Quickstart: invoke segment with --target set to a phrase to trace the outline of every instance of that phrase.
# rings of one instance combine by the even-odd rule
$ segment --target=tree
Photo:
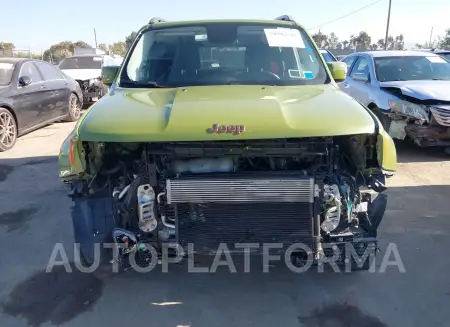
[[[350,42],[355,49],[366,49],[370,48],[371,44],[371,37],[365,31],[361,31],[358,35],[359,36],[351,36],[350,38]]]
[[[401,33],[400,35],[396,36],[393,41],[392,49],[395,50],[403,50],[404,48],[404,37]]]
[[[377,45],[379,49],[384,49],[385,41],[384,39],[380,39],[377,41]]]
[[[107,45],[103,43],[102,43],[98,45],[98,49],[99,49],[103,51],[106,53],[110,52],[109,51],[109,45]]]
[[[126,43],[122,41],[120,41],[112,44],[111,49],[112,53],[115,54],[122,56],[124,56],[126,52],[127,48]]]
[[[403,50],[404,48],[404,37],[401,33],[400,35],[394,37],[390,35],[388,36],[387,43],[387,50]],[[377,42],[378,48],[384,50],[385,46],[385,40],[380,38]]]
[[[349,48],[351,49],[355,49],[356,47],[356,42],[357,44],[356,37],[354,35],[350,35],[349,44]]]
[[[445,31],[445,36],[441,38],[440,39],[438,45],[439,48],[447,50],[450,50],[450,28]]]
[[[324,34],[319,31],[319,32],[311,36],[316,44],[319,48],[326,48],[330,45],[329,44],[328,36]]]
[[[136,38],[137,32],[133,31],[130,35],[126,37],[125,41],[125,45],[126,51],[130,48],[135,38]]]
[[[339,43],[339,39],[338,38],[334,32],[333,32],[329,34],[328,40],[330,49],[336,49]]]
[[[43,55],[44,59],[54,63],[59,63],[63,59],[68,56],[73,55],[75,47],[88,48],[92,47],[84,41],[70,42],[72,41],[64,41],[53,45],[45,51]]]
[[[344,40],[342,43],[343,49],[349,49],[350,43],[348,40]]]
[[[378,45],[377,44],[373,44],[368,48],[371,50],[377,50],[378,49]]]
[[[92,48],[92,46],[87,43],[83,41],[78,41],[74,43],[73,42],[73,47],[76,48]]]
[[[14,49],[14,45],[13,43],[5,42],[0,42],[0,56],[12,56],[12,54]]]

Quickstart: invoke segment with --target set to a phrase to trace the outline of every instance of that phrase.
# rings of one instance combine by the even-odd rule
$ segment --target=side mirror
[[[369,80],[368,76],[364,74],[358,73],[357,73],[351,77],[353,80],[362,82],[367,83]]]
[[[332,76],[336,83],[337,82],[341,82],[345,80],[346,79],[347,71],[347,64],[344,62],[329,62],[327,64]]]
[[[103,68],[102,66],[101,76],[101,80],[103,84],[109,87],[110,86],[111,86],[115,79],[117,75],[120,68],[120,66],[104,66]]]
[[[23,87],[30,85],[32,81],[31,77],[27,76],[21,76],[19,79],[19,85]]]

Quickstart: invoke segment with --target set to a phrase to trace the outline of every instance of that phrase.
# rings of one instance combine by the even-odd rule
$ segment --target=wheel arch
[[[6,104],[0,104],[0,108],[3,108],[9,111],[12,115],[15,121],[17,129],[17,134],[19,134],[19,129],[20,127],[17,115],[14,109],[10,106]]]
[[[79,102],[80,100],[80,99],[76,92],[77,91],[71,90],[71,94],[74,94],[77,98]]]
[[[369,103],[367,107],[372,110],[378,107],[374,102],[370,102],[372,103]]]

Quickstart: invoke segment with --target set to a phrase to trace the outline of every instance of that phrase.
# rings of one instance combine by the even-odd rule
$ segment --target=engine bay
[[[376,237],[376,232],[384,212],[383,205],[372,206],[373,193],[380,193],[385,190],[384,177],[378,165],[374,138],[370,135],[354,135],[350,136],[297,139],[255,140],[201,142],[127,143],[83,143],[87,172],[92,179],[74,181],[72,187],[74,196],[101,196],[110,198],[114,214],[114,228],[111,232],[114,241],[121,248],[116,259],[122,262],[132,250],[140,251],[143,265],[150,260],[150,251],[140,243],[150,244],[159,254],[164,243],[176,244],[184,250],[193,243],[201,254],[211,254],[219,243],[256,242],[279,242],[287,245],[298,242],[308,244],[315,252],[315,257],[324,256],[323,245],[336,240],[343,242],[360,237]],[[386,205],[386,200],[382,194],[378,199]]]

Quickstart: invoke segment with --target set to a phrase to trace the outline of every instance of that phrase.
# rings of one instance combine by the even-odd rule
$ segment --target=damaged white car
[[[345,92],[370,109],[378,116],[391,137],[399,139],[411,138],[418,145],[423,147],[434,146],[450,147],[450,62],[436,54],[419,51],[370,51],[351,54],[344,59],[348,67],[348,76],[340,85],[341,90]]]
[[[78,55],[67,57],[60,62],[59,67],[63,73],[78,82],[82,90],[84,103],[93,103],[99,100],[104,95],[107,93],[108,89],[101,81],[101,71],[103,66],[111,66],[120,65],[123,59],[121,56],[112,56],[100,54],[81,54]]]

